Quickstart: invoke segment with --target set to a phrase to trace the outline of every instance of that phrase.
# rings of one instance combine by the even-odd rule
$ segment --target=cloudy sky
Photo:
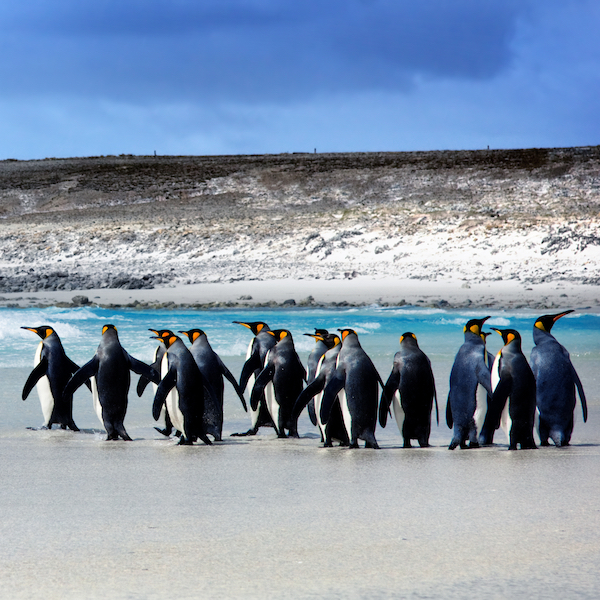
[[[0,159],[129,154],[220,154],[310,151],[376,151],[600,145],[600,2],[596,0],[169,0],[22,0],[0,4]]]

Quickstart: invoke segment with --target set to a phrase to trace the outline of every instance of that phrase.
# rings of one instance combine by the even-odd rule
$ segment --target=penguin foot
[[[171,433],[172,432],[167,429],[161,429],[158,427],[154,427],[155,430],[160,433],[166,437],[169,437]]]
[[[410,441],[405,441],[403,445],[403,448],[412,448],[412,445]]]
[[[249,429],[248,431],[244,432],[238,432],[230,434],[231,437],[238,437],[253,436],[257,434],[258,430],[259,429]]]

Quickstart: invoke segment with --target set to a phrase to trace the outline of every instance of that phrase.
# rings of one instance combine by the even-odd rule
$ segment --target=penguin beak
[[[553,322],[555,322],[562,317],[575,311],[572,309],[558,314],[553,317]]]

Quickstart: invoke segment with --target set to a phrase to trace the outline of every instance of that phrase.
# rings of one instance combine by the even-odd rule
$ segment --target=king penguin
[[[379,402],[378,385],[383,389],[384,385],[380,376],[370,358],[361,346],[356,331],[348,328],[339,329],[341,334],[342,346],[337,358],[335,371],[325,388],[320,413],[322,422],[327,424],[338,395],[350,448],[358,448],[358,439],[364,440],[366,448],[379,448],[375,435]]]
[[[39,327],[21,327],[37,334],[41,339],[36,351],[34,359],[34,369],[30,374],[23,388],[22,399],[26,400],[32,389],[36,386],[44,418],[44,427],[50,429],[55,422],[63,429],[69,428],[74,431],[80,431],[73,420],[72,411],[72,397],[63,397],[64,390],[70,378],[80,367],[67,357],[59,337],[53,328],[49,326],[41,326]]]
[[[536,449],[533,433],[536,405],[536,382],[532,371],[522,351],[521,344],[521,337],[518,331],[511,329],[502,329],[491,328],[502,336],[504,345],[495,358],[491,373],[491,381],[493,393],[489,416],[495,422],[500,421],[509,441],[509,450],[516,450],[519,444],[522,449]]]
[[[466,441],[469,440],[469,447],[474,448],[479,446],[478,435],[479,434],[475,419],[478,397],[478,385],[483,387],[486,399],[491,392],[490,370],[486,362],[487,354],[485,342],[481,335],[482,326],[489,316],[482,319],[473,319],[468,321],[464,328],[464,342],[457,353],[450,375],[450,387],[447,404],[446,415],[447,424],[449,428],[454,428],[454,436],[448,448],[452,450],[459,446],[466,449]]]
[[[234,321],[234,323],[242,325],[251,330],[255,337],[250,342],[248,348],[245,362],[242,368],[239,382],[239,386],[242,391],[248,389],[252,391],[256,377],[263,370],[265,358],[268,352],[277,342],[274,336],[269,334],[270,328],[266,323],[260,321],[254,322],[247,322]],[[239,436],[256,435],[260,426],[269,427],[275,426],[265,403],[264,394],[256,409],[250,409],[251,427],[248,431],[241,433],[235,433],[231,436]]]
[[[313,337],[316,343],[307,360],[307,384],[310,384],[316,378],[318,366],[322,357],[329,349],[325,341],[329,333],[326,329],[316,328],[314,334],[304,333],[305,336]],[[315,406],[314,399],[311,399],[308,404],[308,411],[311,422],[316,426],[318,420],[315,411]]]
[[[321,419],[320,414],[324,388],[331,378],[336,368],[337,358],[342,346],[340,337],[334,333],[329,333],[321,339],[329,349],[320,359],[316,369],[316,376],[301,393],[295,403],[292,415],[293,430],[297,433],[297,421],[303,409],[314,400],[314,409],[318,426],[321,434],[321,441],[324,442],[324,447],[332,447],[334,441],[338,441],[340,446],[347,446],[350,442],[345,428],[338,397],[334,402],[326,425]]]
[[[94,357],[74,374],[66,386],[64,394],[68,399],[87,380],[91,381],[92,392],[95,410],[97,415],[107,432],[107,440],[116,440],[120,437],[124,440],[132,440],[125,430],[124,423],[128,401],[128,393],[130,385],[130,371],[143,375],[157,384],[161,379],[153,368],[129,355],[121,345],[118,336],[117,330],[114,325],[108,324],[103,327],[101,340]]]
[[[404,448],[411,448],[411,439],[416,439],[421,447],[428,447],[431,428],[431,414],[435,398],[436,420],[439,426],[439,415],[434,377],[429,359],[419,347],[414,333],[406,332],[400,338],[400,349],[394,356],[392,371],[386,383],[380,400],[379,419],[382,427],[386,427],[387,417],[391,401],[396,422],[404,441]]]
[[[222,436],[224,383],[223,378],[227,379],[232,385],[241,401],[243,408],[247,413],[247,406],[242,391],[234,377],[218,355],[212,348],[204,331],[199,329],[192,329],[188,331],[181,331],[192,343],[190,351],[204,378],[212,389],[216,397],[216,403],[205,403],[205,409],[204,418],[207,431],[213,435],[216,441],[220,441]]]
[[[265,359],[264,367],[256,379],[251,394],[251,408],[256,410],[263,395],[268,409],[275,426],[278,437],[286,437],[286,428],[292,437],[297,437],[292,424],[292,411],[296,400],[302,391],[306,377],[306,372],[296,352],[291,332],[284,329],[280,329],[269,332],[277,342],[275,346],[270,349]]]
[[[574,311],[569,310],[558,314],[540,316],[535,322],[533,329],[533,337],[535,345],[531,352],[531,366],[536,382],[536,399],[539,416],[539,430],[540,442],[543,447],[549,445],[548,438],[552,439],[556,446],[565,446],[569,444],[574,426],[574,412],[576,404],[575,387],[581,402],[584,422],[587,422],[587,402],[581,381],[571,361],[569,353],[555,338],[550,332],[557,320]]]

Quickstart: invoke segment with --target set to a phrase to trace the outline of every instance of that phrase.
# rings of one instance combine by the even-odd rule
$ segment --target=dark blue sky
[[[600,143],[598,107],[600,95],[600,3],[595,0],[327,0],[280,1],[270,0],[97,0],[91,4],[79,0],[25,0],[0,7],[0,105],[1,115],[0,158],[34,158],[128,153],[141,154],[276,153],[298,151],[346,151],[591,145]]]

